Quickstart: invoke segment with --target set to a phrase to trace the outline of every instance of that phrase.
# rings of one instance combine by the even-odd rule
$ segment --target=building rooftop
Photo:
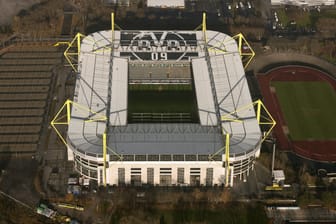
[[[147,6],[150,7],[170,8],[184,8],[185,6],[185,0],[147,0]]]
[[[327,5],[325,6],[335,5],[335,0],[271,0],[271,4],[274,5],[289,5],[306,6],[316,6]]]

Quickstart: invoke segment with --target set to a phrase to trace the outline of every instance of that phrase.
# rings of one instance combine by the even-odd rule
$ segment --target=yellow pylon
[[[243,65],[244,63],[244,66],[245,70],[250,63],[254,57],[255,56],[255,52],[254,51],[242,33],[236,34],[238,35],[233,36],[233,40],[234,38],[238,43],[238,47],[239,53],[242,59]]]
[[[79,114],[79,118],[81,116],[80,114],[82,113],[82,118],[84,122],[94,122],[105,121],[107,120],[106,116],[96,112],[80,104],[74,102],[70,100],[67,100],[56,114],[50,123],[52,128],[53,128],[63,143],[68,147],[68,145],[65,139],[57,127],[58,126],[60,125],[67,126],[70,124],[71,116],[71,109],[75,108]],[[122,155],[120,155],[113,150],[107,146],[107,135],[105,131],[103,134],[103,142],[102,146],[103,154],[103,158],[104,162],[103,167],[103,182],[104,186],[106,186],[107,180],[106,176],[107,176],[106,172],[107,166],[107,151],[108,151],[119,157],[121,161],[122,159]],[[89,111],[89,115],[88,117],[88,113]]]
[[[114,14],[112,11],[111,16],[111,32],[112,36],[111,34],[111,41],[113,47],[114,35],[114,31],[115,27],[114,29],[115,25],[114,18]]]
[[[203,37],[203,38],[206,44],[207,40],[206,31],[207,31],[206,24],[206,14],[204,11],[202,14],[202,23],[199,25],[194,29],[195,31],[198,30],[202,29]]]
[[[207,38],[206,31],[207,33],[206,24],[206,14],[207,13],[203,12],[202,21],[202,27],[203,37],[206,44],[207,42]]]
[[[80,33],[77,33],[71,42],[64,41],[55,43],[54,46],[56,47],[62,45],[67,45],[67,47],[65,51],[64,52],[64,56],[69,64],[75,72],[78,72],[77,65],[78,67],[78,58],[81,51],[81,43],[82,39],[87,36]],[[111,46],[105,46],[101,48],[92,50],[93,53],[98,53],[107,50],[111,50],[112,46],[113,48],[114,34],[115,28],[116,28],[120,30],[122,29],[116,24],[115,23],[114,14],[112,11],[111,16],[111,30],[112,34],[111,39]],[[92,39],[87,37],[86,40],[93,42],[93,46],[95,46],[95,40]]]
[[[256,112],[256,117],[258,124],[263,126],[267,128],[268,129],[265,133],[261,140],[261,143],[267,138],[275,126],[276,122],[269,112],[260,99],[248,104],[243,106],[234,111],[231,112],[225,115],[221,116],[221,121],[224,122],[244,122],[243,115],[244,117],[244,111],[247,112],[252,108],[254,108]],[[229,149],[230,145],[228,145],[230,141],[229,136],[231,135],[226,130],[222,130],[222,134],[226,139],[225,143],[225,147],[221,148],[218,150],[213,154],[209,156],[209,160],[211,160],[217,155],[225,150],[226,158],[226,164],[229,164]],[[240,113],[240,117],[236,116],[238,112]]]
[[[240,33],[232,37],[233,39],[237,41],[238,47],[238,51],[241,57],[243,64],[245,70],[255,56],[255,52],[254,51],[248,42],[245,38],[242,33]],[[217,42],[217,44],[215,44],[219,46],[214,46],[214,45],[208,48],[209,51],[217,53],[231,53],[233,52],[228,52],[224,49],[221,49],[220,46],[223,45],[224,47],[225,42],[230,41],[230,39],[222,42]]]
[[[64,52],[64,57],[65,57],[67,61],[75,72],[78,72],[77,67],[78,63],[78,59],[81,49],[81,41],[83,37],[85,37],[86,36],[80,33],[77,33],[76,35],[71,42],[58,42],[53,46],[67,45],[67,47],[65,51]]]
[[[229,187],[229,182],[230,166],[229,162],[230,155],[229,157],[230,151],[230,135],[231,134],[227,133],[225,135],[226,138],[225,143],[225,154],[226,158],[225,163],[226,165],[225,170],[226,172],[225,177],[226,179],[225,178],[226,184],[225,182],[226,187]]]
[[[268,129],[265,133],[262,139],[262,142],[267,138],[275,126],[276,122],[265,106],[260,99],[253,102],[252,103],[241,107],[236,110],[229,113],[220,117],[222,121],[237,122],[244,122],[243,118],[238,117],[234,116],[239,112],[241,117],[243,116],[244,111],[248,113],[249,109],[254,108],[256,111],[256,117],[258,124],[263,126],[267,128]]]
[[[106,116],[93,111],[90,109],[80,104],[74,102],[70,100],[66,100],[66,101],[60,109],[56,114],[50,123],[52,128],[53,128],[59,137],[66,146],[68,146],[67,142],[66,141],[56,126],[63,125],[68,125],[70,124],[71,114],[71,108],[73,107],[77,109],[78,111],[83,113],[83,118],[84,122],[86,122],[107,121]],[[90,116],[88,118],[87,114],[89,112]]]
[[[103,167],[103,184],[105,188],[106,186],[106,161],[107,147],[106,132],[104,132],[103,135],[103,164],[104,162]]]

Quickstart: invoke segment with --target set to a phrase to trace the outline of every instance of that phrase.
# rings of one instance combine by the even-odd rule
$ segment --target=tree
[[[336,207],[336,202],[335,197],[336,199],[336,193],[331,191],[324,191],[323,193],[322,191],[321,198],[322,202],[324,206],[330,209],[335,209]]]
[[[139,8],[137,9],[141,9],[145,7],[144,6],[143,0],[140,0],[137,6]]]

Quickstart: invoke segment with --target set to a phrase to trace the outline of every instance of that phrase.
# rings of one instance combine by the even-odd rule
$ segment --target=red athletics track
[[[268,109],[277,122],[274,132],[278,143],[281,149],[289,149],[294,151],[299,156],[318,161],[335,162],[336,160],[336,140],[320,141],[291,141],[285,133],[283,127],[287,126],[283,114],[282,114],[279,102],[275,93],[271,91],[270,81],[322,81],[330,83],[336,92],[336,80],[324,73],[311,67],[297,66],[283,66],[271,70],[264,74],[258,74],[257,77],[264,100],[265,103]]]

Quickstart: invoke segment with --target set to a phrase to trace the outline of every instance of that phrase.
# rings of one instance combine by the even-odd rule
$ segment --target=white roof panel
[[[123,58],[113,58],[112,84],[111,89],[110,123],[113,127],[114,126],[126,125],[127,121],[127,107],[128,85],[128,60]]]
[[[217,121],[214,100],[211,88],[209,74],[207,64],[205,58],[200,58],[196,59],[193,59],[192,62],[193,75],[194,79],[195,89],[199,114],[200,121],[201,125],[212,126],[216,126],[218,122]]]
[[[260,142],[261,136],[260,128],[256,119],[256,115],[253,107],[245,73],[238,50],[235,43],[223,35],[216,35],[210,33],[209,51],[211,68],[219,107],[221,116],[225,116],[227,120],[223,121],[222,125],[223,131],[231,134],[231,143],[230,154],[239,154],[249,149],[256,148]],[[251,105],[249,109],[245,110],[240,110],[243,106]],[[228,49],[234,50],[229,53]],[[223,41],[219,41],[221,37]]]

